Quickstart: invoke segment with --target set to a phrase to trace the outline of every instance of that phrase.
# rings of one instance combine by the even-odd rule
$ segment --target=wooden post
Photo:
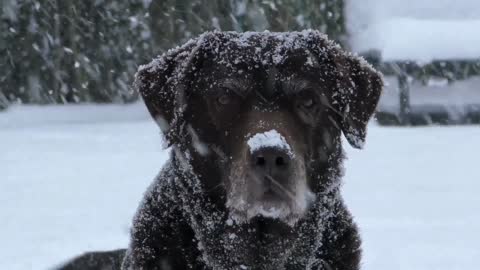
[[[399,96],[399,103],[400,107],[399,116],[400,124],[402,125],[406,125],[410,124],[410,114],[411,110],[410,105],[410,86],[408,80],[408,76],[404,70],[402,68],[402,72],[400,72],[398,76]]]

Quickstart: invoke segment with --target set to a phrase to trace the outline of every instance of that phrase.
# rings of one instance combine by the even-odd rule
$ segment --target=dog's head
[[[255,33],[209,32],[178,48],[171,50],[148,65],[141,67],[137,75],[136,84],[151,114],[160,127],[168,144],[177,148],[176,155],[183,155],[187,150],[189,161],[202,180],[204,191],[228,209],[231,218],[239,222],[247,222],[257,216],[277,219],[292,225],[305,214],[311,201],[332,185],[326,177],[334,167],[338,167],[341,159],[341,132],[353,147],[361,148],[365,140],[367,124],[376,107],[382,88],[382,77],[360,58],[347,53],[316,30],[290,33]]]

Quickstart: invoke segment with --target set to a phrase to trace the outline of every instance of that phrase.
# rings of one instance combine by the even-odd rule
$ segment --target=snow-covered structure
[[[473,0],[460,0],[451,5],[451,1],[441,0],[442,1],[425,0],[410,2],[406,5],[404,1],[396,0],[383,1],[377,0],[367,0],[365,1],[348,1],[346,8],[347,26],[350,36],[350,45],[353,50],[362,53],[373,52],[386,76],[387,85],[380,103],[378,117],[380,122],[413,124],[476,122],[480,119],[480,91],[477,86],[480,73],[480,46],[480,2]]]

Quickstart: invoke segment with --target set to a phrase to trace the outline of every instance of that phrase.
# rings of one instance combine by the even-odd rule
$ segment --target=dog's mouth
[[[276,201],[280,200],[279,197],[280,196],[282,196],[282,192],[277,189],[275,189],[271,187],[270,187],[264,191],[263,196],[262,195],[263,200],[268,201]]]
[[[286,196],[278,191],[271,189],[266,190],[259,197],[239,196],[231,196],[227,201],[227,207],[229,211],[231,219],[240,224],[256,222],[260,220],[265,221],[272,221],[279,222],[285,225],[292,227],[303,217],[308,210],[315,199],[315,195],[307,188],[303,188],[303,190],[298,190],[295,194],[291,192],[291,196]]]
[[[292,232],[292,227],[285,223],[277,219],[268,217],[261,216],[253,217],[249,223],[258,235],[264,236],[273,235],[286,235]]]
[[[272,196],[267,195],[260,201],[253,204],[247,211],[247,219],[251,219],[258,216],[274,219],[283,219],[287,217],[290,213],[290,208],[286,203],[281,200],[277,198],[275,194],[270,195]]]

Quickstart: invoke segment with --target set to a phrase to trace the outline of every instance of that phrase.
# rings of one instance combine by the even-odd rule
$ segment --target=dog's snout
[[[292,160],[288,153],[285,150],[273,147],[268,147],[259,149],[251,154],[251,165],[254,170],[253,170],[256,175],[257,179],[263,179],[266,188],[269,188],[273,186],[283,185],[287,182],[289,175],[288,171],[290,170]]]

